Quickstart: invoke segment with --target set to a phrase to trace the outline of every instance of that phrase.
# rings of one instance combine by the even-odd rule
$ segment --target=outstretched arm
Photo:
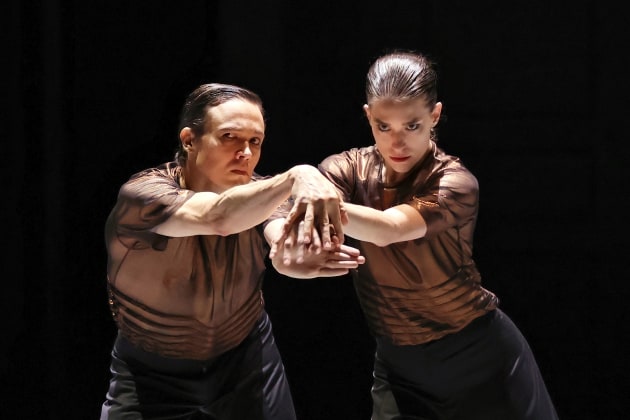
[[[406,241],[424,237],[427,231],[427,226],[426,222],[419,212],[411,206],[407,204],[403,204],[381,211],[369,207],[347,203],[343,204],[348,216],[348,222],[344,227],[347,235],[359,240],[373,243],[379,246],[385,246],[392,243]]]
[[[289,197],[293,196],[296,202],[312,215],[310,229],[315,225],[321,229],[331,221],[341,229],[340,201],[335,189],[321,174],[316,168],[308,165],[298,165],[283,173],[270,178],[233,187],[220,194],[209,192],[197,192],[188,200],[167,220],[153,229],[154,232],[167,236],[175,237],[199,235],[229,235],[243,231],[261,223],[269,217],[277,207]]]

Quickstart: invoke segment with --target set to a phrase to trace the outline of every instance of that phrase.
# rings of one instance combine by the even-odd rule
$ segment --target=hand
[[[333,237],[334,246],[332,250],[323,250],[307,244],[297,238],[303,230],[303,221],[293,229],[291,234],[284,242],[283,246],[278,248],[272,260],[273,264],[277,271],[288,276],[298,278],[329,277],[342,275],[364,263],[365,259],[356,248],[341,244]],[[318,233],[313,231],[313,244],[320,241]]]
[[[271,241],[272,245],[269,258],[273,259],[277,256],[279,251],[281,254],[277,258],[283,261],[286,266],[292,263],[303,264],[306,255],[311,254],[317,255],[322,252],[321,240],[318,231],[314,228],[310,233],[311,241],[307,243],[304,239],[305,233],[305,227],[306,222],[303,220],[296,225],[295,223],[290,226],[290,231],[286,234],[282,231],[277,239]],[[330,233],[331,241],[333,248],[340,244],[339,237],[334,233]],[[282,228],[287,227],[284,222]],[[284,240],[281,244],[280,242],[284,237]]]
[[[317,253],[320,248],[331,251],[334,247],[332,238],[336,236],[339,243],[344,243],[343,226],[348,221],[346,212],[343,208],[340,196],[333,184],[328,181],[316,168],[308,165],[298,165],[290,170],[294,180],[292,191],[292,195],[294,199],[294,205],[287,217],[282,230],[283,234],[273,242],[270,257],[274,256],[277,251],[277,245],[288,238],[296,224],[303,222],[301,236],[297,239],[302,243],[314,246]],[[321,239],[320,243],[314,242],[314,232],[318,233]]]

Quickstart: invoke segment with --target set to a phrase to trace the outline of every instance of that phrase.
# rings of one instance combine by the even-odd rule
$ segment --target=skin
[[[261,110],[257,105],[241,99],[231,99],[208,110],[204,131],[201,135],[196,135],[190,127],[184,127],[180,133],[180,140],[188,155],[180,182],[184,188],[195,191],[194,195],[164,222],[153,229],[157,233],[173,237],[201,235],[230,235],[249,229],[263,222],[291,195],[296,203],[292,214],[311,214],[311,219],[302,225],[302,229],[318,239],[308,246],[315,248],[305,259],[303,250],[284,251],[270,256],[278,271],[293,277],[309,278],[319,276],[334,276],[344,274],[364,261],[357,249],[334,242],[330,234],[330,225],[341,230],[343,218],[341,214],[339,196],[335,189],[314,167],[307,165],[298,165],[283,173],[261,181],[249,182],[261,155],[261,148],[264,140],[265,126]],[[265,236],[270,243],[283,234],[283,218],[266,226]]]
[[[265,126],[263,117],[257,105],[243,100],[230,100],[209,110],[206,120],[204,133],[200,137],[195,135],[189,127],[183,128],[180,133],[180,139],[188,155],[188,161],[183,172],[184,179],[187,187],[195,191],[209,191],[219,194],[232,187],[249,183],[254,170],[260,160],[262,144],[264,140]]]
[[[395,185],[405,178],[411,169],[425,157],[430,150],[431,129],[437,125],[441,113],[442,105],[439,101],[431,110],[424,99],[415,99],[401,102],[397,102],[390,100],[382,100],[374,102],[369,105],[365,104],[363,108],[371,128],[376,146],[385,160],[385,183]]]
[[[385,164],[384,182],[388,185],[395,185],[402,181],[415,166],[427,156],[431,149],[431,129],[437,125],[441,114],[442,103],[438,102],[431,109],[424,98],[404,101],[379,100],[363,106],[372,131],[376,146],[383,157]],[[401,242],[423,237],[427,230],[426,221],[414,208],[407,204],[398,205],[382,211],[359,205],[344,203],[344,208],[347,212],[349,221],[344,227],[347,234],[357,239],[373,243],[380,246],[385,246],[395,242]]]
[[[404,179],[417,164],[424,159],[431,149],[431,129],[437,125],[442,111],[442,103],[438,102],[431,108],[424,98],[404,101],[397,101],[384,99],[365,104],[363,108],[371,128],[376,145],[385,162],[384,180],[386,184],[394,186]],[[344,227],[345,233],[356,239],[382,246],[424,237],[427,231],[426,221],[414,208],[406,204],[397,205],[382,211],[368,207],[344,202],[342,205],[348,220]],[[301,246],[299,234],[297,244],[284,241],[284,247],[288,250]],[[285,230],[293,221],[288,217]]]

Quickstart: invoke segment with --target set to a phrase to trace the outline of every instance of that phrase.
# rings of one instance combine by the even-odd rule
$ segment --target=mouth
[[[394,162],[403,162],[407,161],[410,157],[410,156],[399,157],[391,156],[390,155],[390,159]]]
[[[238,175],[245,176],[249,176],[248,172],[245,170],[238,169],[234,169],[230,171]]]

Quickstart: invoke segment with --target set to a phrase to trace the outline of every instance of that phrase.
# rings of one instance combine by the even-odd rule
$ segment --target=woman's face
[[[378,100],[364,107],[377,147],[384,159],[386,168],[386,183],[394,183],[402,178],[420,161],[424,158],[430,149],[431,130],[439,121],[442,105],[439,101],[431,110],[423,98],[399,102],[388,100]]]

